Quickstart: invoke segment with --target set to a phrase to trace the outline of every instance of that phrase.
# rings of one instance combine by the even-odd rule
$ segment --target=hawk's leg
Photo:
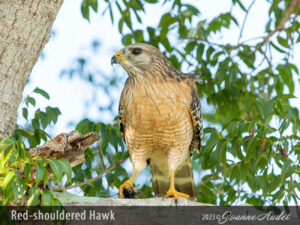
[[[189,195],[184,193],[178,192],[175,190],[174,179],[174,169],[171,169],[170,180],[170,187],[166,194],[163,196],[166,198],[170,197],[174,197],[175,200],[179,199],[178,198],[178,196],[181,196],[187,199],[189,199]]]
[[[134,169],[133,175],[125,182],[120,186],[119,191],[119,196],[117,197],[122,198],[124,198],[124,192],[123,194],[124,189],[128,189],[129,190],[133,188],[133,182],[139,173],[139,171],[135,170]]]
[[[121,198],[127,197],[125,196],[124,195],[124,189],[130,190],[129,191],[133,189],[133,183],[135,179],[138,175],[146,166],[146,161],[143,157],[142,161],[141,159],[136,160],[138,159],[135,158],[135,154],[133,154],[132,160],[134,168],[134,171],[131,177],[125,182],[121,185],[119,189],[119,193],[118,197]],[[131,198],[135,198],[133,197],[128,197]]]

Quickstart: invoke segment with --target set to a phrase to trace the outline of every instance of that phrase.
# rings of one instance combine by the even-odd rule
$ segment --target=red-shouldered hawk
[[[137,43],[127,46],[115,54],[112,58],[111,63],[119,63],[127,72],[129,76],[122,92],[119,108],[119,120],[121,133],[122,133],[132,161],[134,170],[133,175],[125,183],[120,186],[119,198],[124,198],[123,190],[133,188],[132,183],[137,176],[146,166],[149,161],[152,173],[152,178],[153,188],[156,195],[164,195],[164,197],[175,197],[182,196],[186,198],[192,197],[196,197],[196,192],[190,158],[191,153],[195,150],[201,150],[202,134],[202,122],[199,99],[195,82],[195,76],[181,73],[173,67],[158,49],[148,44]]]

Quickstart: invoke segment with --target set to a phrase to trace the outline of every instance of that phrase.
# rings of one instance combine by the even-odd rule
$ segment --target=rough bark
[[[46,158],[50,158],[50,157],[58,159],[63,158],[67,159],[70,163],[72,167],[73,167],[85,161],[84,155],[84,151],[91,145],[99,139],[98,135],[94,131],[84,135],[82,135],[77,131],[72,131],[68,133],[62,133],[58,135],[41,146],[28,150],[32,157],[36,157],[38,156]]]
[[[42,50],[49,39],[52,25],[64,0],[0,0],[0,136],[5,137],[10,135],[14,129],[16,122],[18,109],[21,99],[23,90],[31,71],[37,60]]]

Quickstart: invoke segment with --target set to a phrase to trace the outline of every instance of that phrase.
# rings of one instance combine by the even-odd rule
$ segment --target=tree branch
[[[72,131],[68,133],[62,133],[58,135],[52,139],[44,143],[42,146],[30,149],[28,151],[33,158],[35,157],[54,158],[58,159],[63,158],[67,159],[70,163],[71,167],[74,167],[79,164],[85,161],[84,152],[88,147],[100,139],[95,132],[91,132],[87,134],[83,135],[76,131]],[[35,168],[33,167],[29,183],[35,182]],[[23,168],[19,169],[20,176],[24,176]],[[50,168],[47,169],[50,171]]]
[[[266,35],[265,37],[257,37],[249,39],[235,45],[226,44],[226,45],[208,41],[208,40],[198,37],[187,37],[183,39],[185,39],[195,41],[201,41],[207,43],[207,44],[216,46],[224,49],[228,49],[232,50],[237,49],[242,46],[246,44],[245,43],[255,39],[262,38],[263,40],[256,45],[251,47],[255,47],[253,51],[249,52],[249,56],[250,55],[254,53],[261,48],[264,43],[268,42],[271,37],[277,32],[283,30],[285,30],[285,23],[287,22],[294,10],[297,11],[300,5],[300,0],[293,0],[286,12],[284,16],[277,27]],[[249,7],[248,8],[246,16],[245,16],[241,31],[239,36],[238,43],[241,38],[243,30],[247,17],[249,11],[255,2],[255,0],[253,0]]]
[[[259,49],[263,46],[262,45],[269,41],[269,40],[276,32],[280,31],[285,30],[285,24],[288,20],[295,9],[297,11],[300,5],[300,0],[293,0],[293,2],[291,3],[284,16],[277,27],[272,31],[268,33],[268,35],[264,37],[263,41],[259,43],[256,45],[254,50],[249,53],[249,55],[253,54],[254,53]]]
[[[249,12],[254,4],[256,0],[253,0],[251,4],[249,6],[246,13],[243,23],[241,28],[240,33],[238,40],[238,45],[240,43],[240,39],[241,39],[245,24],[248,16]]]
[[[72,131],[68,133],[62,133],[58,135],[41,146],[36,148],[30,149],[29,152],[33,158],[38,156],[46,158],[50,158],[50,157],[58,159],[61,158],[66,158],[70,162],[72,167],[84,162],[84,151],[91,145],[95,142],[99,140],[98,136],[95,132],[91,132],[87,134],[83,135],[76,131]]]
[[[161,197],[148,198],[142,199],[137,199],[103,198],[95,197],[79,196],[75,195],[68,192],[59,192],[51,191],[55,198],[59,199],[64,206],[214,206],[209,204],[192,201],[179,196],[176,203],[173,198],[166,198],[162,199]]]
[[[201,182],[201,183],[198,184],[198,188],[199,187],[203,185],[216,178],[216,176],[217,178],[219,174],[223,171],[224,167],[223,167],[219,168],[219,169],[215,175],[211,177],[206,180]]]

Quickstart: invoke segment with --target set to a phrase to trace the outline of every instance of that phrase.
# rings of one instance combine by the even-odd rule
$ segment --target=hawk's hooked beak
[[[130,59],[123,57],[122,56],[121,51],[117,52],[111,59],[111,65],[118,63],[121,63],[126,60],[130,60]]]
[[[118,58],[115,56],[114,55],[111,59],[111,64],[113,67],[113,64],[120,63],[120,58]]]

